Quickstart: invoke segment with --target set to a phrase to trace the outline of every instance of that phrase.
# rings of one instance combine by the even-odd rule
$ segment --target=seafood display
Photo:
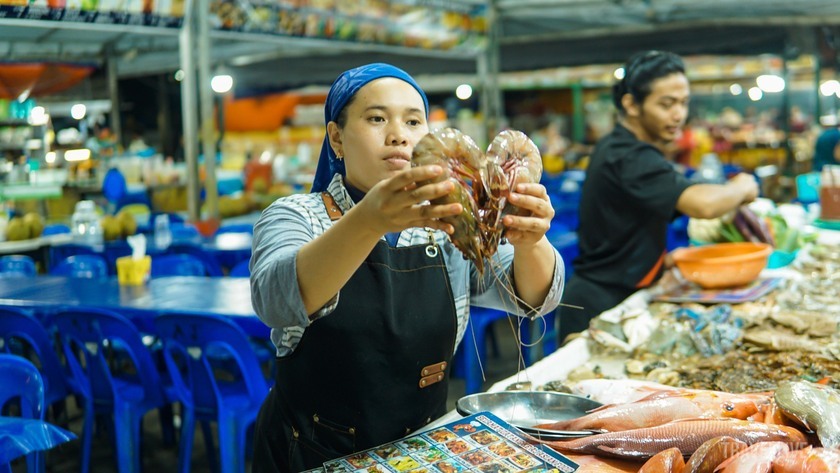
[[[505,214],[521,215],[524,211],[506,202],[510,192],[519,183],[538,183],[542,172],[542,160],[537,147],[524,133],[512,130],[503,131],[491,143],[486,153],[482,152],[471,138],[454,128],[445,128],[432,131],[421,139],[414,148],[412,156],[412,166],[438,164],[445,170],[442,174],[429,182],[441,182],[451,179],[455,184],[455,189],[452,193],[434,200],[435,204],[462,203],[463,210],[460,214],[443,220],[453,225],[455,231],[450,238],[455,247],[468,259],[474,263],[479,273],[484,273],[485,261],[495,253],[505,231],[500,221]]]
[[[750,302],[738,304],[714,304],[651,302],[644,306],[620,306],[596,317],[581,337],[589,355],[586,362],[571,371],[563,370],[565,378],[538,385],[535,389],[562,389],[606,404],[578,418],[540,424],[539,428],[549,430],[588,430],[596,433],[586,437],[542,442],[571,457],[588,456],[637,462],[624,471],[688,473],[747,472],[840,472],[840,247],[816,247],[804,250],[809,258],[791,267],[796,273],[768,294]],[[586,467],[580,471],[600,471]]]

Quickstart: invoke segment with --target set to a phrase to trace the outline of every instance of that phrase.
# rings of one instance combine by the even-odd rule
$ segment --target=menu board
[[[533,473],[550,472],[557,473],[575,472],[579,466],[566,457],[544,445],[530,443],[526,435],[489,412],[482,412],[449,424],[387,444],[327,462],[320,471],[327,473],[343,472],[416,473],[455,473],[464,472],[509,473],[526,472]]]

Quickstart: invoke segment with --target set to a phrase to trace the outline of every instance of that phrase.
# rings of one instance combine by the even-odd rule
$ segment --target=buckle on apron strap
[[[447,366],[447,362],[443,361],[429,365],[421,369],[420,375],[420,379],[418,384],[421,389],[429,386],[443,380],[445,376],[445,370]]]

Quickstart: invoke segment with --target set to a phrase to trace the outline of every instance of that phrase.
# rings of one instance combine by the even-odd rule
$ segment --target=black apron
[[[454,349],[457,325],[453,295],[441,252],[434,244],[430,234],[430,244],[399,248],[389,247],[385,241],[380,241],[342,289],[335,311],[313,322],[305,331],[299,344],[291,355],[278,359],[274,386],[262,407],[255,428],[253,472],[296,472],[321,466],[326,461],[398,439],[443,415],[446,411],[449,366]],[[340,217],[331,198],[324,197],[333,219]]]

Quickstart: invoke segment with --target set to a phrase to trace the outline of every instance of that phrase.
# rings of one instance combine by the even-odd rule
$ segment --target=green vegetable
[[[799,231],[795,228],[789,228],[785,234],[783,240],[776,240],[780,241],[779,250],[787,252],[791,252],[796,250],[799,246]]]
[[[720,232],[726,241],[733,242],[741,242],[746,241],[741,234],[737,229],[733,223],[725,223],[720,227]]]

